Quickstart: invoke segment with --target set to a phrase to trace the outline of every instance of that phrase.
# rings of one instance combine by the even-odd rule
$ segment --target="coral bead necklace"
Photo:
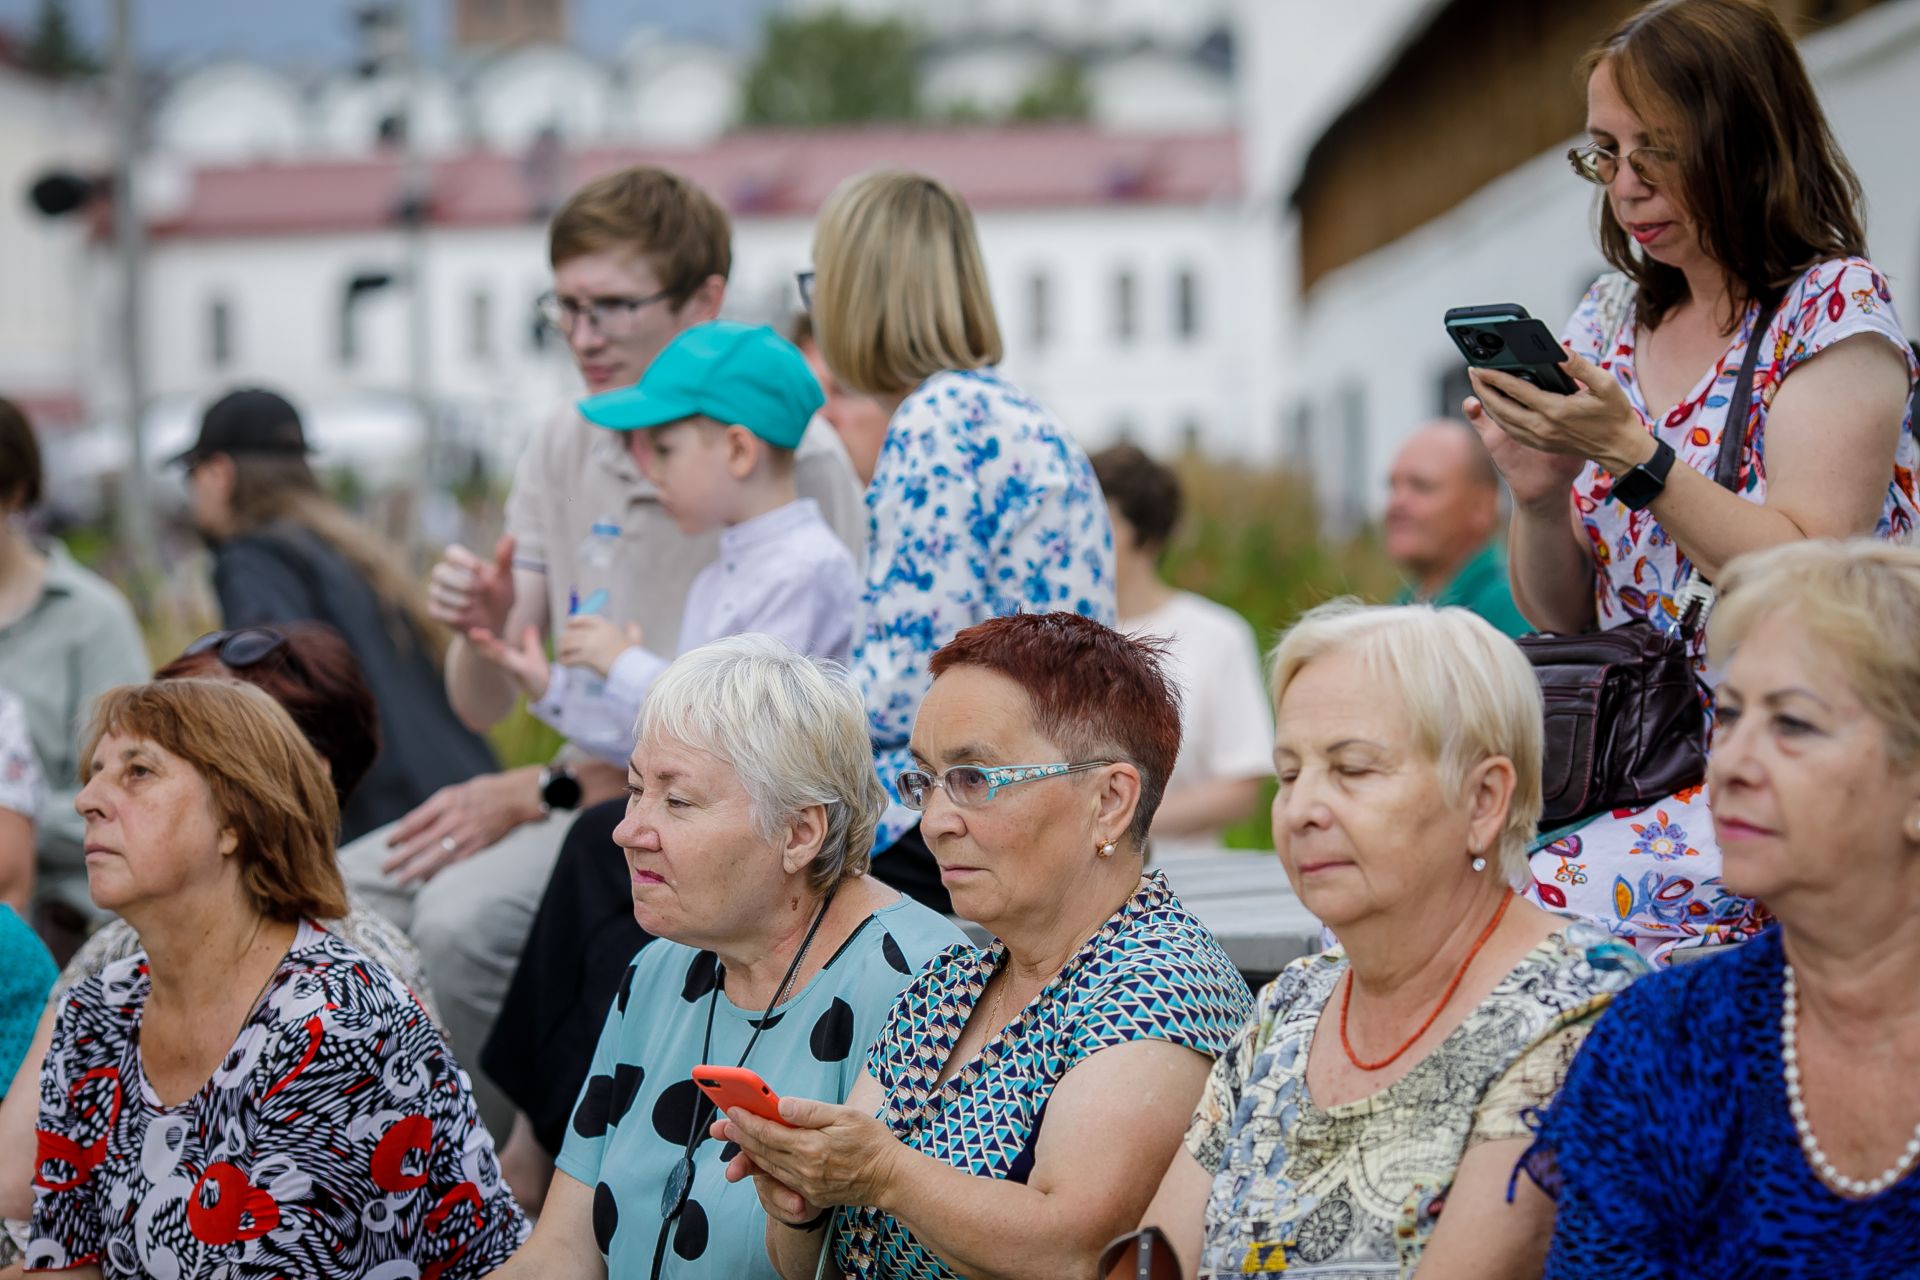
[[[1340,1041],[1349,1061],[1362,1071],[1379,1071],[1392,1064],[1407,1052],[1432,1026],[1455,993],[1472,963],[1498,926],[1514,896],[1510,887],[1505,891],[1493,917],[1475,942],[1454,974],[1439,1001],[1417,1030],[1389,1056],[1374,1062],[1362,1061],[1351,1044],[1348,1032],[1348,1017],[1353,985],[1353,974],[1350,966],[1340,1009]]]

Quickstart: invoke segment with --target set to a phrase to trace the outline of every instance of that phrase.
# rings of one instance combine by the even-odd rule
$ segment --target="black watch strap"
[[[1612,496],[1630,510],[1637,511],[1645,509],[1664,489],[1670,472],[1676,461],[1675,451],[1664,441],[1656,438],[1654,455],[1618,479],[1612,490]]]
[[[540,782],[540,792],[542,803],[550,810],[570,811],[579,808],[583,795],[582,787],[571,771],[564,765],[556,765],[542,771]]]

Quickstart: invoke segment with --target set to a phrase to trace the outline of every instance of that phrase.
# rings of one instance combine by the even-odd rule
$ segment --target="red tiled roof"
[[[731,134],[706,147],[596,150],[570,156],[563,181],[551,185],[561,196],[592,177],[626,165],[649,163],[674,169],[714,193],[737,215],[813,215],[838,182],[858,172],[885,167],[912,168],[950,182],[976,209],[1201,203],[1234,198],[1240,191],[1239,137],[1230,131],[1183,135],[1118,134],[1072,125],[964,128],[872,128],[821,130],[761,130]],[[367,230],[392,224],[401,199],[403,174],[397,158],[217,166],[196,169],[185,205],[150,228],[156,236],[203,237],[303,234]],[[540,195],[521,156],[473,153],[432,163],[432,223],[445,226],[511,225],[538,219]]]

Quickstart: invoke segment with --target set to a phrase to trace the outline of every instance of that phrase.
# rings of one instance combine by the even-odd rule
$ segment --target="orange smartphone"
[[[734,1108],[741,1108],[755,1115],[785,1125],[778,1112],[778,1097],[755,1072],[747,1068],[715,1065],[695,1066],[691,1074],[695,1084],[723,1113]]]

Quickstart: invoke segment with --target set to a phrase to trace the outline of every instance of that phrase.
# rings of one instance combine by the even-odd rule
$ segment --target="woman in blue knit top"
[[[1521,1168],[1559,1200],[1548,1278],[1920,1276],[1920,985],[1920,729],[1920,550],[1883,544],[1806,541],[1739,559],[1725,572],[1709,635],[1716,662],[1726,664],[1708,783],[1729,888],[1764,902],[1779,922],[1746,945],[1645,979],[1618,997],[1586,1041]]]

